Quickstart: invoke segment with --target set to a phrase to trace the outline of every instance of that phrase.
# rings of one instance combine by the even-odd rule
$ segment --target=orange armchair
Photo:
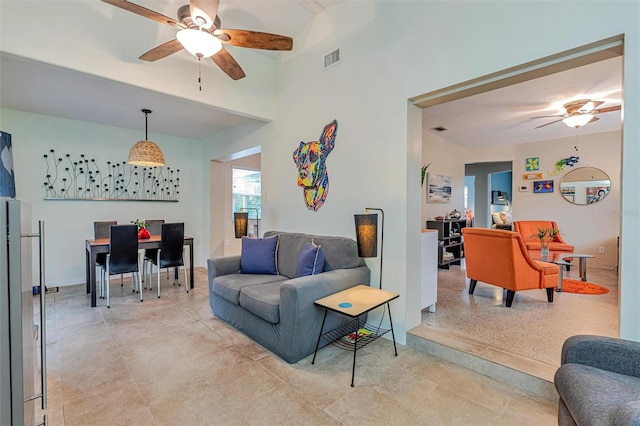
[[[551,228],[559,229],[555,221],[514,221],[514,230],[520,234],[529,252],[538,252],[534,254],[539,254],[541,245],[539,239],[535,236],[538,232],[538,228],[544,229]],[[549,245],[549,252],[572,253],[574,252],[574,246],[567,244],[563,239],[560,234],[557,234]]]
[[[462,228],[464,244],[467,276],[470,280],[469,294],[473,294],[478,280],[479,281],[497,286],[507,290],[506,306],[511,307],[516,291],[532,289],[546,289],[548,302],[553,302],[554,287],[558,284],[559,267],[555,264],[533,260],[528,253],[521,235],[516,232],[502,230],[482,228]]]

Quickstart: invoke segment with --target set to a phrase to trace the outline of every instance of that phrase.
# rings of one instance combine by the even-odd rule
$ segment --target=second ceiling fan
[[[566,111],[566,114],[549,115],[543,116],[531,117],[531,119],[558,117],[560,118],[542,125],[535,127],[535,129],[543,127],[562,121],[568,126],[578,128],[592,122],[599,120],[596,116],[598,114],[615,111],[619,111],[622,107],[619,105],[602,108],[597,108],[605,102],[601,101],[595,101],[588,99],[581,99],[569,102],[563,105]]]
[[[140,56],[139,59],[147,61],[156,61],[184,49],[200,59],[209,57],[230,77],[235,80],[245,77],[244,71],[222,44],[248,48],[285,51],[292,49],[293,42],[291,37],[268,33],[246,30],[221,28],[221,20],[217,13],[220,0],[190,0],[189,4],[181,6],[177,12],[177,20],[126,0],[101,0],[104,2],[163,24],[179,29],[176,38],[152,49]]]

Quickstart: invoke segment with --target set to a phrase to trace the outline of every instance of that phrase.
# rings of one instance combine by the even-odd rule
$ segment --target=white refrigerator
[[[44,265],[44,224],[40,221],[38,230],[34,233],[31,228],[31,209],[29,204],[14,199],[0,198],[0,425],[10,425],[15,426],[45,424],[35,419],[35,404],[41,401],[42,409],[46,408],[46,345]],[[41,289],[39,300],[40,309],[39,322],[34,316],[34,306],[33,285],[39,283]],[[39,280],[34,282],[32,269],[34,248],[39,254],[37,261],[40,266]],[[40,340],[40,358],[36,353],[38,332]],[[40,375],[40,384],[35,383]]]

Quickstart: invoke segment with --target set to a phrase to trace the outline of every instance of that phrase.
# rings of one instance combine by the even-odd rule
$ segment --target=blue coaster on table
[[[348,302],[343,302],[338,305],[341,308],[348,308],[352,307],[352,304]]]

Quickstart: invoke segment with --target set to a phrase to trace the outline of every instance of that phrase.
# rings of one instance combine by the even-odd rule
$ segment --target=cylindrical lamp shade
[[[378,221],[377,214],[354,214],[356,230],[356,237],[358,249],[358,257],[377,257],[377,233],[378,235],[377,227]]]
[[[165,162],[163,154],[160,148],[154,142],[147,140],[143,140],[134,144],[129,153],[128,159],[128,163],[134,165],[146,167],[158,167],[165,166]]]
[[[235,238],[240,238],[247,235],[248,217],[248,212],[235,212],[234,216]]]

